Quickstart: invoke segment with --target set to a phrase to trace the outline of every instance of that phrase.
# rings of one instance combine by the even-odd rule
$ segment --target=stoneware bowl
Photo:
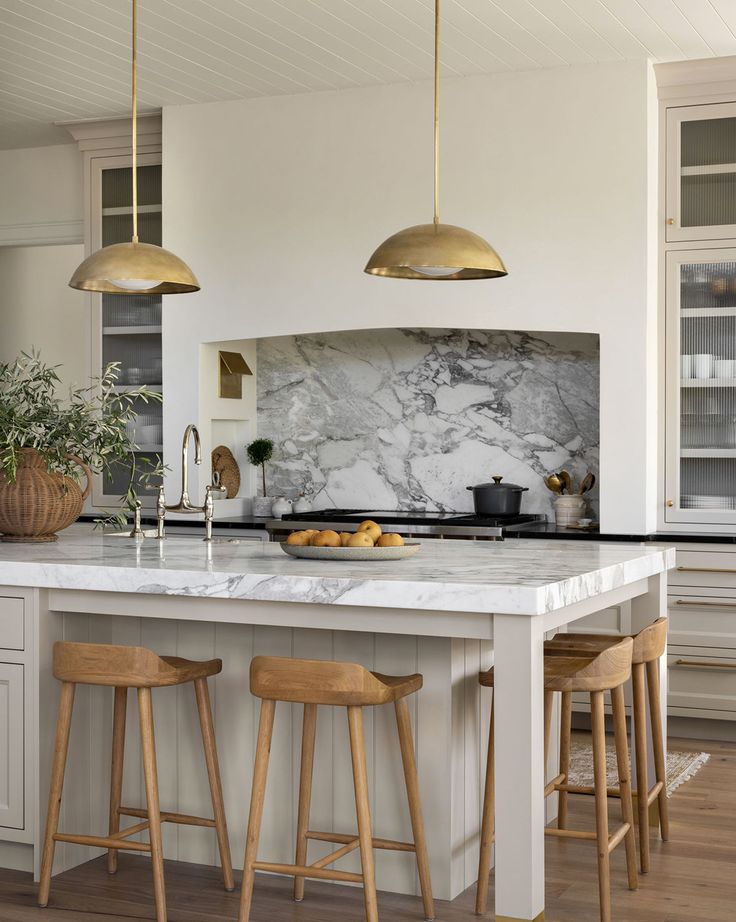
[[[322,547],[290,545],[283,541],[280,545],[283,551],[291,556],[306,559],[353,561],[373,561],[396,560],[410,557],[417,553],[422,545],[418,542],[407,542],[403,546],[389,547]]]

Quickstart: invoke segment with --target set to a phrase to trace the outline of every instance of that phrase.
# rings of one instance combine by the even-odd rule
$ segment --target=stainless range
[[[398,533],[404,536],[413,536],[430,538],[503,540],[505,534],[532,524],[546,522],[546,515],[523,514],[489,517],[467,514],[427,512],[327,509],[302,514],[290,513],[281,518],[268,521],[266,527],[273,540],[279,540],[295,530],[331,528],[336,531],[355,531],[363,520],[370,519],[377,522],[384,530]]]

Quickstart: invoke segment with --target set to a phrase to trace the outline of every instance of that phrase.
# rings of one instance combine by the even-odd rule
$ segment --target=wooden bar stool
[[[625,843],[629,890],[638,887],[635,847],[633,813],[623,687],[631,673],[632,640],[618,638],[619,642],[597,654],[563,655],[544,655],[545,718],[545,765],[549,746],[553,692],[569,693],[581,690],[590,694],[593,732],[594,790],[596,801],[596,832],[563,829],[545,828],[545,834],[596,841],[598,848],[599,897],[601,922],[610,922],[610,853],[623,839]],[[481,848],[475,911],[482,914],[486,909],[494,819],[493,734],[494,709],[492,703],[490,736],[481,832]],[[620,794],[623,822],[611,835],[608,828],[604,694],[607,690],[611,693]],[[567,777],[562,773],[545,785],[545,797],[563,788]],[[493,688],[494,683],[493,668],[479,675],[480,685]]]
[[[252,694],[262,700],[246,842],[239,922],[249,922],[255,870],[294,875],[294,900],[302,900],[304,893],[304,877],[363,883],[366,922],[377,922],[378,916],[373,849],[377,848],[415,853],[423,901],[425,917],[430,921],[434,917],[429,868],[409,712],[405,697],[419,690],[423,682],[421,674],[397,677],[373,673],[358,664],[258,656],[251,662],[250,685]],[[304,704],[303,728],[295,864],[281,864],[257,860],[257,853],[264,801],[276,701]],[[351,749],[358,831],[357,835],[309,830],[309,818],[318,705],[346,706]],[[411,843],[372,837],[363,725],[363,707],[385,704],[394,702],[413,836]],[[305,864],[309,839],[334,843],[339,846],[335,851],[311,864]],[[335,870],[327,867],[356,848],[360,850],[362,874]]]
[[[667,635],[667,618],[660,618],[633,637],[632,674],[633,709],[633,725],[637,755],[636,765],[640,852],[640,867],[643,874],[650,870],[650,830],[649,807],[657,799],[659,826],[662,840],[666,841],[669,837],[668,801],[666,787],[665,743],[660,710],[660,687],[657,663],[666,651]],[[620,635],[581,634],[571,633],[557,635],[545,644],[545,654],[596,653],[620,641]],[[562,708],[560,762],[560,773],[568,775],[572,711],[571,693],[562,693]],[[567,786],[567,790],[561,790],[559,798],[558,827],[565,828],[567,821],[567,793],[591,794],[593,789]],[[649,788],[647,761],[647,732],[646,699],[647,691],[649,700],[651,738],[654,757],[655,783]]]
[[[146,648],[98,644],[58,642],[54,645],[53,675],[62,682],[38,899],[40,907],[47,907],[56,841],[108,848],[108,872],[116,873],[118,850],[136,850],[151,853],[157,922],[166,922],[167,916],[164,880],[161,823],[166,822],[215,828],[220,854],[225,890],[234,890],[234,883],[207,680],[222,671],[221,659],[197,662],[174,657],[160,657]],[[81,835],[57,832],[75,690],[77,683],[115,687],[114,703],[109,836]],[[160,811],[151,688],[179,685],[193,682],[198,711],[214,812],[214,819]],[[130,687],[137,690],[147,809],[121,805],[127,692]],[[120,831],[120,816],[138,817],[143,821]],[[149,830],[150,843],[128,841],[129,837],[144,830]]]

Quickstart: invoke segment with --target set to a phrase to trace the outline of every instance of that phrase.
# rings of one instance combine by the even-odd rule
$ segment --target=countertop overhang
[[[628,585],[675,567],[675,548],[647,545],[519,539],[512,542],[426,541],[417,555],[407,560],[353,563],[296,559],[286,556],[277,544],[220,540],[210,545],[193,537],[170,537],[163,541],[65,532],[52,544],[0,544],[0,585],[181,596],[442,611],[541,615]]]

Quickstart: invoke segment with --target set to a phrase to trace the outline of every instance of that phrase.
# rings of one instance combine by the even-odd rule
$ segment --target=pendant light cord
[[[137,0],[132,0],[132,243],[138,243],[138,215],[137,210],[138,199],[137,176]]]
[[[439,108],[440,84],[439,80],[440,74],[439,52],[440,34],[440,0],[435,0],[435,30],[434,53],[434,214],[433,221],[436,226],[440,223],[439,214]]]

